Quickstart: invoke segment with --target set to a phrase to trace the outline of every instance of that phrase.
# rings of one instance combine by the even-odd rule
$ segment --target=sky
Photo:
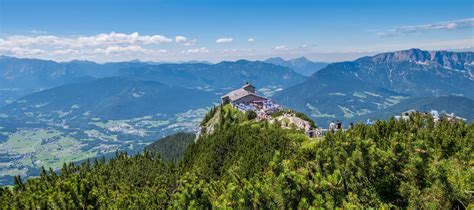
[[[329,62],[351,60],[363,56],[384,52],[415,48],[430,50],[472,51],[474,47],[474,1],[470,0],[315,0],[253,0],[186,0],[162,1],[128,0],[0,0],[0,55],[47,59],[59,61],[80,60],[89,60],[100,62],[123,61],[137,59],[144,61],[163,61],[170,62],[193,60],[204,60],[212,62],[243,59],[258,60],[279,56],[287,59],[304,56],[312,60]]]

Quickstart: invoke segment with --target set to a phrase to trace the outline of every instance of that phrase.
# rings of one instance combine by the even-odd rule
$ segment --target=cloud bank
[[[419,33],[433,31],[447,30],[445,31],[472,28],[474,27],[474,18],[468,18],[466,19],[440,22],[436,23],[421,25],[402,26],[385,31],[376,32],[378,33],[376,34],[382,37],[387,37],[405,34]]]
[[[121,57],[139,57],[140,55],[155,56],[160,56],[170,52],[166,49],[161,49],[167,44],[174,42],[183,46],[190,46],[195,44],[196,40],[190,40],[183,36],[177,36],[173,39],[162,35],[142,35],[137,32],[128,34],[111,32],[112,33],[103,33],[87,36],[83,35],[75,36],[60,36],[43,34],[15,35],[0,37],[0,55],[6,55],[22,57],[32,57],[45,58],[59,60],[68,60],[82,58],[90,58],[101,57],[112,58],[112,56]]]
[[[229,43],[233,42],[233,38],[229,38],[225,37],[224,38],[220,38],[216,40],[216,43]]]

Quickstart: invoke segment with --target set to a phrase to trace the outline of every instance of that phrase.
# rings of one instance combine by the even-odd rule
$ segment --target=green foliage
[[[245,113],[247,120],[252,120],[256,118],[257,117],[257,113],[256,112],[252,110],[249,110],[245,112]]]
[[[242,177],[249,177],[258,172],[262,171],[275,152],[279,151],[286,155],[292,151],[291,144],[291,140],[286,134],[290,132],[265,122],[249,124],[247,123],[242,124],[230,123],[236,121],[227,113],[223,115],[228,117],[224,118],[224,122],[211,134],[203,136],[186,150],[184,161],[184,165],[201,175],[202,178],[208,180],[226,176],[226,173],[230,170]]]
[[[105,159],[96,160],[92,163],[86,161],[79,165],[70,164],[64,165],[59,176],[54,172],[43,170],[39,178],[30,178],[24,184],[19,178],[12,190],[4,188],[0,194],[0,208],[27,209],[33,208],[38,209],[54,208],[61,209],[90,209],[94,208],[113,209],[159,207],[164,208],[172,190],[176,181],[177,173],[176,169],[171,165],[163,163],[159,158],[155,158],[147,153],[142,155],[130,156],[124,153],[117,153],[116,157],[106,163]]]
[[[220,109],[220,105],[219,107],[215,107],[215,106],[211,108],[206,114],[201,122],[200,126],[205,126],[209,121],[215,114],[218,109]]]
[[[224,106],[214,132],[201,136],[196,143],[191,143],[185,151],[184,159],[175,165],[165,163],[159,158],[146,152],[135,156],[120,154],[108,161],[96,159],[93,164],[87,161],[78,166],[66,163],[59,174],[42,169],[41,176],[22,181],[19,177],[15,178],[15,186],[11,188],[0,188],[0,208],[109,208],[113,209],[130,208],[139,209],[174,208],[178,209],[191,208],[259,208],[274,209],[343,208],[372,207],[381,208],[460,209],[472,207],[472,193],[474,124],[442,121],[434,124],[431,117],[419,115],[411,115],[409,120],[380,121],[370,126],[358,124],[346,132],[327,133],[324,138],[308,139],[299,132],[281,128],[263,121],[258,122],[241,120],[245,117]]]
[[[186,147],[190,144],[194,142],[196,135],[192,133],[188,133],[180,132],[163,138],[145,147],[145,151],[153,155],[159,155],[162,160],[166,162],[171,162],[176,163],[183,158],[184,151]]]

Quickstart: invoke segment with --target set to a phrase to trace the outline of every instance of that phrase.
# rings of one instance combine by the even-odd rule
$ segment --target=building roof
[[[260,96],[255,93],[248,91],[243,88],[241,88],[230,92],[220,98],[230,97],[228,98],[232,101],[234,101],[249,95],[253,95],[260,98],[265,99],[264,97]]]
[[[250,95],[254,93],[247,91],[243,89],[238,89],[233,91],[232,91],[221,97],[222,98],[229,97],[230,100],[233,101],[237,100],[248,95]]]
[[[243,88],[241,89],[244,89],[248,87],[255,88],[254,86],[249,83],[247,83],[241,87]]]

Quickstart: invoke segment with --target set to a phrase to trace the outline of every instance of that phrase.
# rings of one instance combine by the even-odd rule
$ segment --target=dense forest
[[[84,162],[79,165],[65,164],[59,173],[43,169],[39,177],[26,180],[16,177],[14,186],[0,188],[0,208],[79,208],[83,209],[96,208],[205,208],[240,207],[263,208],[298,208],[321,207],[325,208],[384,207],[443,209],[453,208],[458,209],[473,208],[473,188],[474,124],[466,124],[460,121],[454,122],[443,121],[435,123],[430,116],[412,114],[409,120],[397,120],[379,121],[372,125],[358,124],[346,132],[330,132],[322,138],[310,139],[298,131],[281,128],[266,121],[248,120],[246,115],[230,108],[218,107],[211,112],[219,118],[213,132],[201,134],[196,142],[190,142],[179,162],[179,155],[169,159],[178,163],[168,162],[147,150],[142,154],[132,156],[119,152],[111,160],[99,159]],[[213,116],[207,116],[206,121],[210,120]]]
[[[197,136],[193,133],[178,132],[180,133],[173,134],[165,137],[145,147],[145,152],[149,153],[153,156],[159,156],[163,161],[176,163],[183,158],[184,152],[186,148],[189,144],[193,143]]]

